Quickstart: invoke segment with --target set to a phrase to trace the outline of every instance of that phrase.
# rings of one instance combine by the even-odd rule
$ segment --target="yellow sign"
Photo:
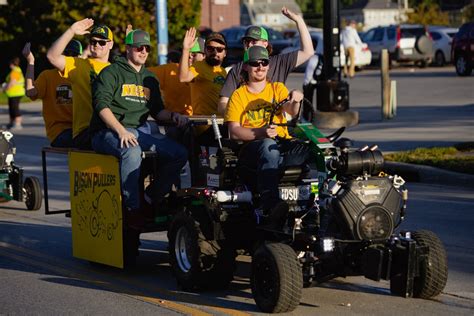
[[[71,151],[69,155],[70,185],[71,213],[73,248],[73,253],[75,257],[116,267],[123,268],[122,226],[123,222],[121,200],[120,178],[118,160],[113,156]]]

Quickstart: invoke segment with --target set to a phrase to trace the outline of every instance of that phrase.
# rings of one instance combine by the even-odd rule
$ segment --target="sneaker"
[[[9,129],[9,130],[14,131],[22,130],[23,128],[21,124],[14,123],[13,125],[12,123]]]

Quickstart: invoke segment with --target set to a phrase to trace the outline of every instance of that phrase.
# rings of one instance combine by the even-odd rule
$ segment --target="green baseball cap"
[[[125,44],[133,46],[138,47],[146,45],[147,46],[151,46],[150,37],[149,33],[145,31],[138,29],[137,29],[128,33],[125,40]]]
[[[246,50],[244,54],[243,62],[246,63],[254,61],[265,60],[269,60],[268,50],[264,47],[255,45]]]
[[[257,26],[252,26],[248,27],[243,37],[242,36],[242,40],[248,39],[259,40],[263,40],[268,41],[268,33],[265,28]]]
[[[191,53],[205,53],[205,43],[204,39],[199,37],[200,38],[197,38],[195,43],[193,47],[190,50]]]
[[[64,50],[63,54],[67,56],[71,56],[75,57],[81,55],[83,51],[81,42],[77,40],[74,39],[69,42]]]

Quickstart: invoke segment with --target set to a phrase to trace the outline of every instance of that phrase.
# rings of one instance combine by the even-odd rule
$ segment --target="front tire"
[[[251,284],[253,297],[260,310],[267,313],[280,313],[293,311],[299,304],[302,294],[303,282],[302,269],[294,251],[290,246],[280,243],[270,243],[259,247],[255,252],[252,259]]]
[[[179,285],[185,290],[197,290],[220,289],[226,288],[232,282],[235,265],[235,251],[229,247],[225,247],[225,242],[207,239],[204,235],[199,224],[190,216],[184,212],[179,212],[172,221],[168,234],[169,244],[169,254],[171,267]]]
[[[472,69],[469,64],[468,60],[461,54],[455,57],[455,63],[456,73],[460,76],[468,76],[472,73]]]
[[[41,208],[42,202],[42,193],[39,179],[35,177],[27,177],[24,182],[23,188],[24,192],[25,199],[25,203],[28,210],[37,210]]]
[[[419,268],[419,276],[415,277],[414,282],[414,289],[413,296],[419,298],[428,299],[436,296],[440,294],[446,285],[448,274],[447,256],[443,245],[439,238],[433,232],[425,230],[420,230],[420,231],[412,233],[412,238],[416,241],[417,245],[424,247],[428,247],[428,253],[424,259],[422,257]]]

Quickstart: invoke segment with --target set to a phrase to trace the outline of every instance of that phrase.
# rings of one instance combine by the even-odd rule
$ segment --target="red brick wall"
[[[227,0],[228,4],[222,5],[215,4],[215,2],[223,2],[218,0],[202,0],[201,9],[201,26],[210,27],[214,31],[219,31],[225,28],[241,24],[240,23],[240,0]]]

